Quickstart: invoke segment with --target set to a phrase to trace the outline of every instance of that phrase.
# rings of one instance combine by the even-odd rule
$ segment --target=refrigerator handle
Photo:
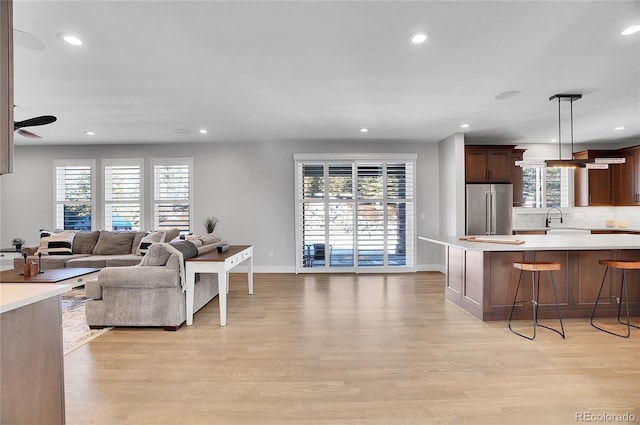
[[[487,235],[491,234],[491,204],[490,199],[491,195],[490,191],[486,191],[488,192],[485,192],[485,235]]]
[[[497,233],[497,228],[496,203],[496,199],[495,192],[491,191],[491,222],[492,226],[491,230],[491,234],[494,235]]]

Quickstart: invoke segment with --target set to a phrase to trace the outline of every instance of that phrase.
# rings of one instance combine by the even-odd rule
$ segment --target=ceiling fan
[[[22,129],[25,127],[30,127],[35,126],[46,125],[54,122],[58,119],[54,116],[50,115],[45,115],[27,119],[22,121],[14,121],[14,130],[16,133],[28,138],[40,138],[42,137],[32,132]]]

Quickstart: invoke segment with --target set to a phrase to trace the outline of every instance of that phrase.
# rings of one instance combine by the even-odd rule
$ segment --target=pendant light
[[[625,158],[607,158],[573,159],[574,148],[573,127],[573,102],[582,98],[582,94],[555,94],[549,98],[549,102],[557,99],[558,103],[558,160],[534,161],[516,161],[516,165],[525,168],[561,167],[568,168],[608,169],[608,164],[625,163]],[[570,127],[571,159],[562,159],[561,104],[562,101],[569,102],[570,110]]]

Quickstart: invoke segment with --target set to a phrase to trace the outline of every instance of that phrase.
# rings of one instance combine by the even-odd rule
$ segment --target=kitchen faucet
[[[563,218],[561,209],[557,207],[552,207],[551,209],[550,207],[546,214],[545,227],[549,227],[551,218],[549,218],[549,213],[553,210],[555,209],[559,211],[560,215],[559,219],[560,223],[563,223]]]

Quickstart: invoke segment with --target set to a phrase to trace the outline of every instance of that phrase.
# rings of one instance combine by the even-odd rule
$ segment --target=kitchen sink
[[[547,230],[546,229],[546,234],[554,234],[552,235],[561,234],[591,234],[591,231],[586,229],[564,228],[551,228]]]

